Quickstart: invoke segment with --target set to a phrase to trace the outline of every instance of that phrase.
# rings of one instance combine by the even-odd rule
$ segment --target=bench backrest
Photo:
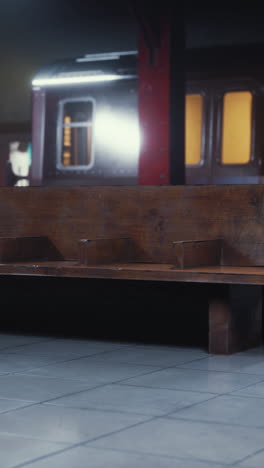
[[[179,241],[192,241],[223,240],[220,263],[226,265],[264,265],[264,186],[258,185],[248,186],[208,186],[120,187],[80,187],[68,188],[58,187],[0,188],[0,237],[47,236],[64,259],[73,260],[78,258],[78,242],[82,239],[132,239],[135,250],[135,261],[160,263],[171,263],[179,246]]]

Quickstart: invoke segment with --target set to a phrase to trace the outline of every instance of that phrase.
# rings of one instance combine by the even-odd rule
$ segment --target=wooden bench
[[[262,286],[264,282],[264,187],[260,185],[248,186],[108,187],[82,187],[66,188],[60,187],[0,188],[0,275],[30,275],[141,280],[209,283],[213,286],[208,298],[209,310],[209,353],[230,353],[258,345],[262,342]]]

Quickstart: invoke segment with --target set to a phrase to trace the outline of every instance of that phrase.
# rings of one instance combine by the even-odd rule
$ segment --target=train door
[[[219,184],[232,184],[259,183],[259,179],[261,174],[262,154],[262,137],[260,132],[259,123],[264,120],[262,118],[263,113],[261,93],[258,84],[252,81],[241,83],[227,83],[220,87],[214,94],[213,104],[214,110],[213,122],[214,128],[214,143],[212,149],[212,158],[211,177],[212,183]]]
[[[193,84],[192,86],[188,86],[185,98],[185,152],[186,184],[207,184],[210,182],[211,168],[211,142],[210,109],[211,102],[210,95],[210,90],[205,86],[201,84]]]
[[[251,184],[260,183],[263,161],[263,131],[261,127],[264,116],[263,97],[260,86],[257,82],[250,80],[233,81],[229,80],[213,81],[204,84],[200,83],[188,89],[186,99],[186,131],[185,150],[186,172],[186,183],[191,184]]]

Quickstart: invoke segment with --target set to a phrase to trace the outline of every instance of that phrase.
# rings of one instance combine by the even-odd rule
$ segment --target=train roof
[[[34,87],[61,84],[77,84],[100,81],[105,81],[114,79],[137,78],[137,70],[138,52],[134,50],[131,51],[113,52],[94,54],[89,54],[79,57],[57,61],[49,65],[43,67],[35,76],[32,83]],[[206,73],[208,78],[228,73],[232,74],[247,73],[254,69],[264,69],[262,59],[264,52],[264,44],[252,44],[240,46],[219,46],[203,48],[198,48],[186,49],[184,64],[187,79],[189,78],[198,78]],[[183,62],[178,64],[183,67]]]
[[[57,61],[49,65],[43,67],[35,76],[32,82],[33,86],[38,86],[52,84],[65,84],[74,82],[79,83],[92,81],[95,77],[94,81],[103,81],[106,77],[114,79],[136,77],[137,75],[137,51],[127,51],[125,52],[117,52],[94,54],[88,54],[81,57]]]

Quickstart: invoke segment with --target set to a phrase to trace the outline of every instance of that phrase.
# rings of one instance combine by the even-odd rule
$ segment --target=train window
[[[185,101],[185,165],[198,165],[201,161],[202,128],[203,108],[203,97],[199,94],[191,94],[186,96]]]
[[[253,97],[251,92],[247,91],[237,91],[233,92],[229,92],[224,95],[223,104],[222,140],[222,147],[221,162],[224,164],[246,164],[250,162],[251,148],[252,126],[252,105]]]
[[[93,106],[91,101],[66,101],[64,104],[64,120],[66,116],[66,118],[70,119],[72,123],[89,122],[92,120]]]
[[[79,166],[85,166],[86,168],[92,165],[92,151],[93,109],[93,102],[90,100],[85,100],[81,101],[77,100],[69,100],[63,102],[63,109],[62,116],[63,120],[62,127],[62,149],[60,157],[60,166],[70,169]]]

